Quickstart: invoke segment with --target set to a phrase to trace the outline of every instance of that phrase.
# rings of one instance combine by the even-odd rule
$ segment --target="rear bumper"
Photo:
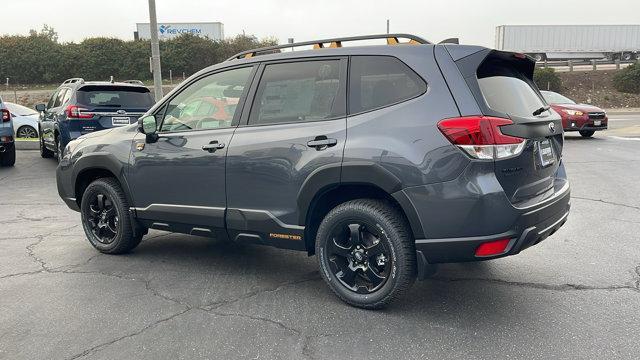
[[[570,190],[568,184],[566,188],[551,200],[531,209],[522,210],[516,222],[511,229],[505,232],[486,236],[436,239],[416,239],[416,250],[423,253],[428,263],[432,264],[437,263],[458,262],[479,261],[513,255],[517,254],[523,250],[539,243],[557,231],[567,220],[570,208]],[[482,257],[475,256],[475,252],[480,244],[491,241],[506,238],[511,239],[505,251],[498,255]]]
[[[517,254],[521,251],[543,240],[563,225],[567,218],[570,207],[570,187],[562,161],[555,174],[553,187],[546,192],[514,204],[507,197],[503,188],[495,176],[493,163],[472,162],[462,175],[454,180],[447,182],[406,188],[400,191],[402,197],[395,195],[396,199],[407,199],[400,202],[408,218],[414,232],[416,250],[420,252],[419,258],[423,256],[428,264],[455,262],[477,261]],[[475,252],[481,243],[504,239],[511,239],[504,252],[491,257],[476,257]],[[422,233],[414,231],[417,227]]]

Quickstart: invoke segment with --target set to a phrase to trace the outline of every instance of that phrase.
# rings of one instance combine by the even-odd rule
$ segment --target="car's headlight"
[[[566,109],[562,109],[562,111],[569,115],[574,116],[582,116],[584,113],[580,111],[576,110]]]

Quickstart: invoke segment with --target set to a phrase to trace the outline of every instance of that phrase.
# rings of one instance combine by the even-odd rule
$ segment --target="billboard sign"
[[[223,28],[223,24],[219,22],[206,22],[202,23],[158,23],[158,27],[156,30],[160,40],[174,38],[183,34],[190,34],[203,37],[207,37],[213,40],[220,40],[224,38]],[[137,23],[137,35],[139,39],[151,39],[150,25],[149,23]]]

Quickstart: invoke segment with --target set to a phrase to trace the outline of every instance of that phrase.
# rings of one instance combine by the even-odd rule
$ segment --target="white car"
[[[5,102],[5,105],[12,115],[13,119],[13,125],[16,138],[38,138],[38,119],[39,115],[37,111],[33,109],[17,104],[9,102]]]

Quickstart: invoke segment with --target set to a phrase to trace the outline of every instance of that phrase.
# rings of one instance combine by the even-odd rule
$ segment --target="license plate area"
[[[112,117],[112,125],[115,126],[120,126],[129,125],[131,120],[131,118],[129,117]]]
[[[601,126],[602,122],[601,120],[594,120],[594,126]]]
[[[549,139],[545,139],[543,140],[536,141],[536,145],[538,154],[540,161],[541,167],[546,167],[554,163],[555,159],[553,147]]]

